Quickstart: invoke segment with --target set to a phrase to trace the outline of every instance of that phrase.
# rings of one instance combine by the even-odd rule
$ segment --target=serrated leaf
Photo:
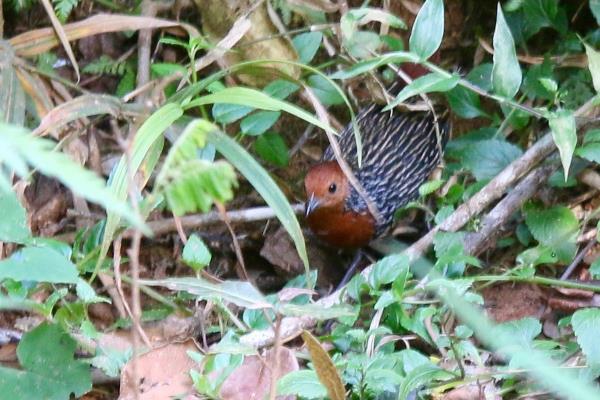
[[[460,78],[456,76],[447,77],[437,73],[431,73],[414,80],[409,84],[403,88],[396,98],[386,106],[383,110],[384,111],[390,110],[407,99],[416,95],[433,92],[444,92],[453,89],[457,84]]]
[[[320,46],[322,40],[323,34],[320,32],[307,32],[298,35],[293,38],[292,42],[297,52],[299,57],[299,61],[304,64],[308,64],[314,57]]]
[[[201,299],[217,299],[233,303],[238,306],[250,309],[272,308],[272,306],[262,294],[248,282],[234,281],[225,281],[218,284],[214,284],[200,278],[193,278],[172,278],[160,280],[140,280],[140,283],[151,286],[162,286],[177,291],[185,291],[194,295]]]
[[[600,93],[600,53],[593,48],[591,46],[584,42],[586,53],[588,60],[588,67],[591,74],[594,88],[596,91],[596,93]]]
[[[424,61],[436,52],[440,45],[444,34],[444,4],[442,0],[427,0],[420,9],[414,22],[409,42],[410,51],[419,55]]]
[[[504,17],[500,3],[497,4],[497,16],[495,29],[493,39],[494,54],[493,58],[492,81],[494,91],[499,94],[506,97],[511,98],[518,92],[522,78],[521,70],[519,64],[516,53],[513,37]]]
[[[409,260],[407,256],[403,254],[395,254],[383,258],[376,263],[374,265],[368,278],[368,283],[373,289],[378,290],[381,285],[392,283],[399,275],[406,273],[409,266]]]
[[[339,373],[329,355],[323,348],[317,339],[309,332],[305,330],[302,333],[302,337],[308,349],[315,369],[320,382],[327,388],[328,397],[332,400],[345,400],[345,389]]]
[[[487,116],[487,114],[482,110],[479,97],[476,93],[463,87],[456,87],[446,93],[446,98],[452,109],[452,111],[462,118],[469,119],[476,118],[482,116]]]
[[[44,323],[24,335],[17,348],[17,355],[23,370],[0,367],[0,391],[3,397],[12,400],[44,399],[53,400],[64,400],[70,398],[72,393],[78,398],[92,389],[90,366],[84,361],[79,361],[74,359],[76,343],[60,326]]]
[[[78,275],[75,265],[68,259],[61,254],[50,248],[46,247],[26,247],[13,254],[10,258],[0,261],[0,280],[8,278],[18,281],[31,281],[57,283],[77,283]]]
[[[598,333],[600,330],[600,309],[594,308],[587,308],[589,309],[578,310],[572,315],[571,322],[578,343],[586,357],[588,365],[600,366],[600,347],[598,341]]]
[[[29,239],[31,235],[27,222],[27,217],[25,208],[19,202],[16,195],[12,190],[8,191],[4,191],[0,190],[0,241],[14,243],[23,243]]]
[[[558,206],[542,209],[530,205],[525,208],[526,223],[532,235],[537,241],[553,250],[553,251],[561,262],[569,262],[575,254],[576,248],[576,240],[579,229],[579,224],[577,219],[570,209],[562,206]]]
[[[196,271],[202,270],[210,263],[212,256],[208,248],[205,244],[201,237],[196,234],[194,234],[189,237],[187,242],[185,245],[182,256],[184,262]]]
[[[570,166],[577,142],[576,123],[573,112],[568,110],[559,110],[559,111],[552,113],[548,116],[549,125],[551,129],[554,141],[559,151],[562,165],[566,182]]]
[[[279,118],[281,114],[279,111],[258,111],[242,119],[240,126],[241,131],[246,135],[260,135],[264,133],[276,123]]]
[[[479,181],[493,178],[509,164],[522,155],[522,150],[511,143],[501,140],[493,139],[478,141],[471,145],[461,152],[462,161],[462,165],[473,173],[476,179]]]

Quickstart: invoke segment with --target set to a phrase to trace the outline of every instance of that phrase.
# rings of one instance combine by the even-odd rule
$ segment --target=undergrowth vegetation
[[[600,83],[600,3],[594,0],[424,1],[360,1],[298,0],[169,2],[86,0],[9,1],[1,3],[0,87],[0,344],[7,364],[0,366],[0,397],[13,399],[124,398],[257,398],[289,396],[305,399],[600,399],[599,221],[600,217],[600,127],[597,108]],[[357,110],[371,103],[386,101],[385,111],[432,110],[432,103],[445,105],[455,125],[440,169],[419,190],[419,197],[397,212],[395,232],[370,246],[370,264],[338,291],[333,291],[350,256],[322,245],[302,226],[303,176],[347,123],[355,127]],[[428,71],[391,97],[384,89],[405,76],[402,69],[417,64]],[[360,130],[354,129],[355,141],[361,149]]]

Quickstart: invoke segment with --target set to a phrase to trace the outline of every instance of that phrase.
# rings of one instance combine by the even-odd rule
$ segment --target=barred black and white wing
[[[381,112],[382,106],[372,105],[358,114],[357,119],[362,141],[362,166],[358,168],[357,148],[352,126],[348,126],[341,135],[339,142],[342,153],[366,191],[377,206],[382,218],[377,225],[376,234],[379,235],[391,225],[395,211],[417,197],[419,186],[424,182],[439,163],[449,135],[450,125],[448,121],[443,119],[436,121],[432,113],[420,112],[403,113],[395,112]],[[366,210],[366,204],[356,191],[352,190],[345,206],[354,211]],[[324,160],[334,160],[333,151],[329,147],[324,154]]]

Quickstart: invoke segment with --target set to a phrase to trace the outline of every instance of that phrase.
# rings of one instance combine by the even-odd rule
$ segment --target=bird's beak
[[[305,205],[305,216],[308,217],[314,210],[318,208],[320,204],[318,200],[315,197],[313,192]]]

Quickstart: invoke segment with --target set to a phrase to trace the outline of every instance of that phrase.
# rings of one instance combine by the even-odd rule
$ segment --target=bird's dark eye
[[[333,183],[329,186],[328,191],[329,189],[329,193],[333,193],[332,194],[336,192],[337,187],[335,183]]]

